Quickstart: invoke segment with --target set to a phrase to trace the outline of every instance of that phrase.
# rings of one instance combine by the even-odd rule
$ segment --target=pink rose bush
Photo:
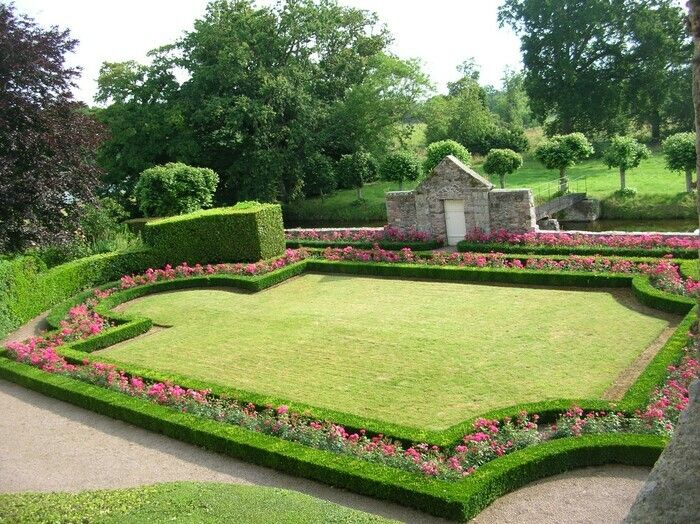
[[[700,246],[700,238],[674,237],[656,234],[602,235],[593,235],[537,232],[525,233],[513,233],[503,230],[487,233],[478,228],[469,232],[465,237],[466,241],[484,243],[499,243],[517,245],[548,246],[580,246],[654,249],[655,248],[668,248],[690,250],[698,250]]]
[[[402,229],[389,226],[386,226],[382,229],[358,229],[336,230],[325,230],[309,229],[289,230],[285,232],[286,240],[304,240],[319,241],[342,242],[378,242],[382,241],[403,242],[424,242],[442,239],[440,237],[436,237],[428,233],[411,229]]]
[[[398,251],[385,250],[376,245],[370,250],[359,249],[348,246],[344,248],[327,248],[321,253],[324,259],[333,261],[375,262],[489,268],[497,268],[519,270],[573,271],[580,272],[638,274],[648,275],[652,284],[659,289],[684,296],[697,296],[700,291],[700,282],[690,278],[684,279],[671,258],[664,258],[655,263],[642,263],[618,258],[594,256],[580,256],[574,255],[559,259],[542,257],[532,258],[516,258],[499,253],[456,253],[434,252],[427,256],[416,255],[408,247]]]
[[[581,408],[574,406],[565,412],[550,429],[551,435],[554,438],[616,432],[649,433],[671,436],[675,425],[689,401],[689,393],[688,388],[693,379],[700,374],[700,365],[696,359],[692,358],[690,350],[686,349],[686,353],[678,366],[668,366],[668,374],[663,386],[655,389],[645,410],[636,412],[634,416],[628,417],[618,412],[584,412]]]

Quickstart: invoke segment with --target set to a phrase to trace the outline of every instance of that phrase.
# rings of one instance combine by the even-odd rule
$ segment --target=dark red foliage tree
[[[76,46],[77,41],[70,38],[69,32],[53,27],[46,29],[39,27],[32,19],[16,13],[14,5],[0,3],[0,252],[12,252],[33,246],[67,241],[73,235],[84,204],[92,202],[100,173],[93,160],[95,151],[102,139],[103,128],[88,115],[87,107],[72,98],[71,88],[80,71],[66,67],[63,57]]]

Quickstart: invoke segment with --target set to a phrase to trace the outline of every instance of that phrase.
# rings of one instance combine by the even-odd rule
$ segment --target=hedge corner
[[[146,224],[143,231],[143,238],[147,245],[173,263],[187,262],[193,263],[249,262],[272,258],[283,254],[285,249],[284,229],[281,208],[278,204],[255,204],[251,205],[216,208],[153,221]]]

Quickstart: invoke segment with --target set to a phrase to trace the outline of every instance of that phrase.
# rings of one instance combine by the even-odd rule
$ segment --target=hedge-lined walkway
[[[187,480],[262,485],[294,490],[360,510],[412,523],[437,523],[446,521],[394,504],[332,488],[320,483],[291,476],[202,449],[65,403],[0,379],[0,472],[0,492],[79,490],[136,486],[150,483]],[[549,522],[620,522],[625,516],[648,475],[648,469],[623,466],[603,466],[570,472],[533,483],[498,500],[478,516],[473,522],[520,523],[545,524]],[[45,314],[34,319],[11,335],[8,339],[21,339],[33,335],[45,323]]]
[[[201,449],[50,398],[0,379],[0,479],[0,492],[78,490],[134,486],[151,483],[186,480],[243,483],[291,489],[357,509],[412,523],[429,523],[448,522],[401,506],[335,489],[316,482],[294,477]],[[511,522],[544,524],[548,522],[621,522],[648,474],[648,469],[623,466],[605,466],[576,471],[542,480],[503,497],[477,517],[474,522]]]

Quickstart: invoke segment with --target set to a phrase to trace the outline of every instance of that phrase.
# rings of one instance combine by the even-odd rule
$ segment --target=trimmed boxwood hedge
[[[35,257],[23,257],[0,261],[0,339],[14,329],[60,302],[65,300],[86,288],[119,278],[125,274],[142,271],[149,267],[159,267],[166,262],[154,252],[147,250],[101,254],[80,259],[48,269]]]
[[[190,263],[250,262],[276,257],[283,254],[285,246],[281,207],[275,204],[256,204],[212,209],[147,222],[143,229],[143,238],[146,244],[170,260],[185,261]]]
[[[647,248],[592,246],[556,246],[511,244],[492,242],[476,242],[464,240],[457,243],[457,251],[462,252],[489,252],[548,255],[591,255],[614,256],[653,257],[661,257],[671,253],[675,258],[688,259],[698,259],[698,251],[673,248]]]
[[[316,480],[358,493],[396,502],[439,516],[457,520],[465,520],[471,518],[498,497],[535,480],[576,468],[612,463],[652,466],[664,448],[666,440],[658,436],[625,434],[588,436],[554,440],[506,455],[483,466],[470,476],[455,482],[437,480],[348,456],[311,448],[235,426],[179,412],[157,404],[62,376],[46,373],[27,365],[0,357],[0,377],[58,399],[204,448],[299,476]]]
[[[375,242],[353,241],[329,241],[317,240],[287,239],[286,244],[287,248],[295,249],[300,247],[311,248],[325,248],[329,247],[336,248],[352,247],[358,249],[372,249],[376,243],[381,248],[387,250],[401,250],[405,248],[409,248],[413,251],[428,251],[439,248],[443,246],[443,242],[435,240],[431,241],[409,241],[405,242],[395,241],[381,241]]]
[[[130,318],[109,311],[116,305],[150,293],[193,287],[227,286],[250,291],[258,291],[306,271],[310,271],[468,282],[498,282],[540,285],[590,287],[626,287],[636,282],[635,294],[644,302],[655,308],[682,314],[689,313],[694,304],[691,299],[665,293],[648,284],[648,279],[640,276],[550,271],[517,271],[505,269],[441,266],[421,266],[409,264],[346,262],[307,259],[274,272],[253,277],[225,275],[218,275],[158,282],[117,292],[99,304],[95,310],[118,323],[127,322],[126,326],[119,325],[85,341],[80,341],[58,349],[62,355],[76,363],[85,359],[88,352],[103,348],[141,333],[147,328],[143,318]],[[332,420],[351,429],[365,429],[372,433],[380,433],[405,442],[425,442],[442,446],[452,445],[471,429],[476,416],[443,430],[428,430],[400,425],[312,406],[232,388],[210,382],[194,380],[189,377],[126,365],[102,353],[96,360],[113,363],[133,375],[137,375],[153,381],[168,381],[195,389],[211,389],[214,394],[238,399],[245,403],[250,402],[258,406],[287,404],[294,412],[307,412],[320,419]],[[488,418],[516,417],[520,411],[537,412],[544,422],[551,421],[575,403],[586,410],[609,410],[614,403],[617,410],[631,413],[645,406],[652,388],[664,380],[667,365],[678,362],[688,341],[687,332],[694,316],[692,311],[685,319],[621,401],[613,403],[598,399],[559,399],[516,405],[498,409],[479,415]],[[64,303],[58,309],[66,310]]]

